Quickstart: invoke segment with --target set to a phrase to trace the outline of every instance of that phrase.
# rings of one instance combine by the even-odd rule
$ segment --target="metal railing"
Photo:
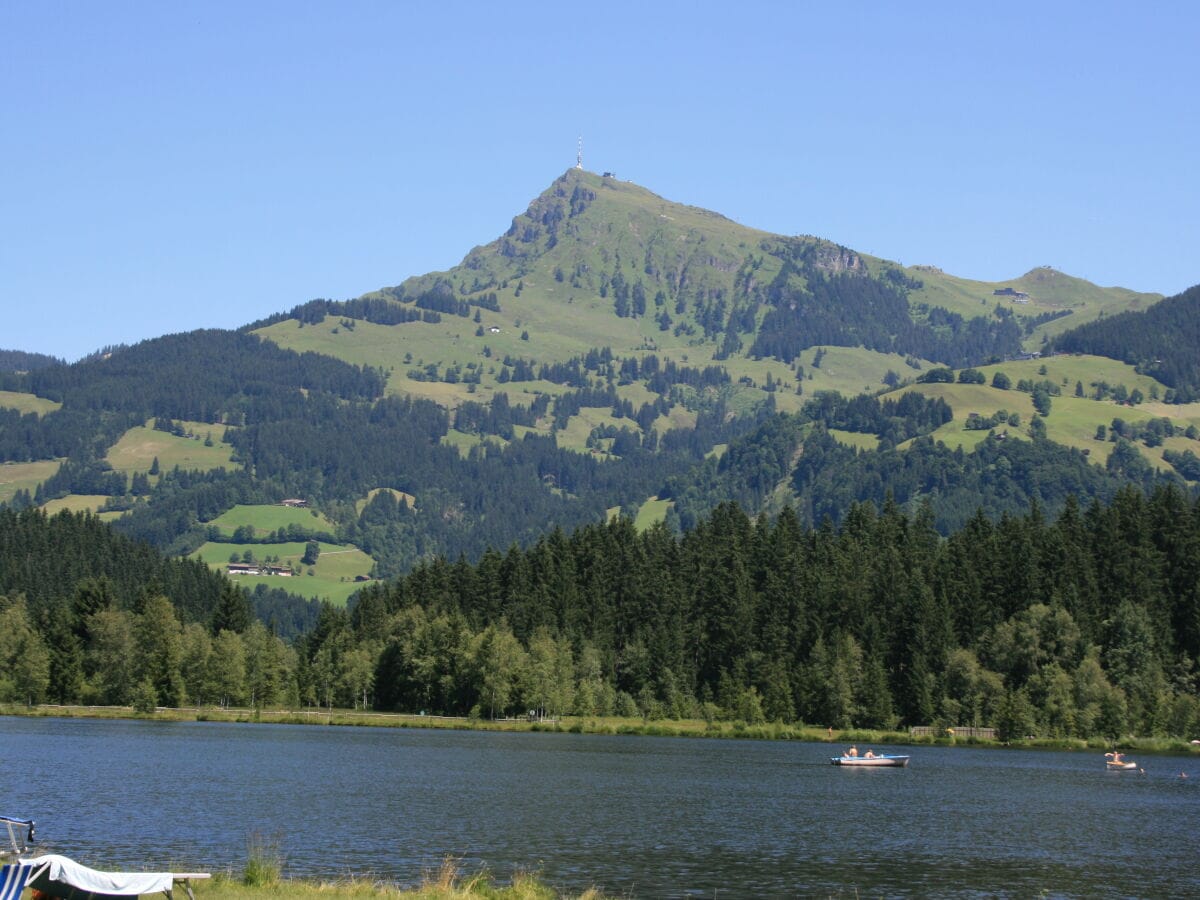
[[[0,848],[0,856],[8,856],[19,857],[27,851],[29,843],[34,840],[35,824],[34,820],[23,820],[4,816],[0,816],[0,823],[5,826],[11,851],[6,848]]]

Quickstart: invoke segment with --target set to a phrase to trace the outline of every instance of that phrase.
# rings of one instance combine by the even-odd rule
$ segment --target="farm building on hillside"
[[[228,563],[227,568],[227,575],[252,575],[265,576],[272,575],[288,577],[293,575],[291,568],[256,563]]]
[[[993,290],[993,295],[998,296],[1009,297],[1018,303],[1025,303],[1029,302],[1029,295],[1025,292],[1016,290],[1010,286],[1004,288]]]

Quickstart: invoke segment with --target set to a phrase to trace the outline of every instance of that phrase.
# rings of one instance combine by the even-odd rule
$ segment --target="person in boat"
[[[876,758],[876,753],[875,755],[872,749],[868,749],[864,755],[864,758],[868,759],[872,759]]]
[[[858,753],[857,747],[852,745],[846,752],[845,756],[851,758],[857,758],[859,754]]]
[[[1118,751],[1113,751],[1109,753],[1105,753],[1106,757],[1110,757],[1113,764],[1119,764],[1123,762],[1122,754]]]

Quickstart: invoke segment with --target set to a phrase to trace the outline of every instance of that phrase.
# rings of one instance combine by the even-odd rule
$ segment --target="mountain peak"
[[[745,226],[715,212],[671,201],[629,180],[573,167],[562,172],[493,240],[470,250],[456,267],[415,277],[342,305],[323,302],[261,332],[290,348],[318,350],[354,362],[368,361],[393,372],[392,390],[432,397],[449,407],[511,389],[514,360],[521,360],[522,391],[542,393],[541,366],[570,365],[602,347],[616,356],[722,369],[736,391],[762,398],[765,384],[778,409],[797,408],[811,391],[820,348],[845,347],[847,361],[819,373],[826,387],[856,392],[873,390],[888,373],[932,363],[961,365],[1041,347],[1042,339],[1099,316],[1155,302],[1157,296],[1101,287],[1042,266],[1015,280],[992,283],[959,278],[934,267],[907,268],[819,237],[779,235]],[[321,325],[326,311],[345,317]],[[354,328],[354,319],[365,319],[372,327]]]

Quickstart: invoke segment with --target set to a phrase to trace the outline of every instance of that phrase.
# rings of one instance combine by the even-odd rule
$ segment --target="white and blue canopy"
[[[49,854],[39,857],[19,860],[0,869],[0,900],[17,900],[25,887],[42,891],[54,897],[99,900],[162,893],[170,897],[175,886],[180,883],[191,897],[189,880],[193,878],[208,878],[207,874],[193,873],[105,872],[86,867],[64,856]]]

